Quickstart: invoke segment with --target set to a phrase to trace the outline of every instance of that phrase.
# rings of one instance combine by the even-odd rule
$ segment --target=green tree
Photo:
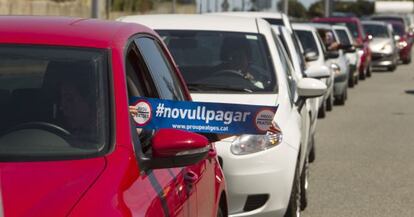
[[[324,15],[324,6],[322,1],[318,1],[310,5],[308,12],[308,16],[311,18],[316,17],[323,17]]]
[[[305,18],[307,15],[307,11],[305,7],[304,7],[302,3],[296,0],[289,0],[288,5],[288,12],[289,16],[301,18]],[[283,11],[283,5],[284,1],[282,0],[280,0],[277,5],[279,10],[282,11]]]

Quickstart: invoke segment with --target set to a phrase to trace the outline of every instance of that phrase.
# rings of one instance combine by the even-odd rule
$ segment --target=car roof
[[[39,16],[0,16],[0,43],[15,44],[35,44],[54,45],[82,47],[108,48],[126,41],[133,34],[140,32],[153,33],[153,31],[146,27],[141,25],[123,23],[119,22],[94,19],[88,19],[69,17]]]
[[[363,24],[364,26],[364,24],[373,25],[379,25],[386,26],[387,24],[387,22],[381,21],[377,21],[365,20],[360,22]]]
[[[316,28],[313,26],[309,25],[309,23],[292,23],[292,26],[294,30],[301,30],[312,31],[316,31]]]
[[[182,14],[178,15],[146,15],[130,16],[122,17],[117,20],[125,22],[141,23],[150,27],[154,29],[175,30],[192,30],[215,31],[240,32],[258,33],[257,22],[258,18],[236,17],[231,16],[209,15],[197,15]]]
[[[320,23],[309,23],[309,25],[313,26],[318,29],[321,29],[332,30],[332,25],[328,24]]]
[[[348,30],[348,28],[346,26],[342,25],[332,25],[333,29],[337,29],[340,30],[338,29],[343,30]]]
[[[219,12],[215,13],[211,13],[211,14],[220,15],[234,15],[246,17],[252,17],[265,18],[282,19],[284,14],[283,13],[271,12]]]

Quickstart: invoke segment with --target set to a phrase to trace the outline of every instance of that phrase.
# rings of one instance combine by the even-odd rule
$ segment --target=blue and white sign
[[[169,128],[180,129],[195,132],[215,133],[224,134],[265,134],[271,124],[278,107],[250,105],[200,102],[184,101],[176,101],[151,98],[142,98],[138,97],[130,101],[130,106],[134,107],[137,111],[133,118],[137,127],[142,128],[154,129]]]

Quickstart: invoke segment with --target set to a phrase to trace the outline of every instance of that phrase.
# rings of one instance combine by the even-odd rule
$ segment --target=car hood
[[[17,217],[30,217],[39,216],[46,217],[67,216],[72,208],[97,178],[105,168],[105,159],[103,158],[97,158],[85,160],[57,161],[35,162],[25,163],[27,162],[0,163],[0,169],[1,203],[4,214],[0,216]]]
[[[239,104],[256,105],[275,106],[277,103],[277,99],[278,95],[276,94],[234,94],[212,93],[191,93],[191,94],[193,101],[206,102],[232,103]]]
[[[393,40],[392,39],[384,38],[374,38],[370,43],[370,49],[374,52],[380,52],[383,47],[387,44],[392,44],[393,42]]]

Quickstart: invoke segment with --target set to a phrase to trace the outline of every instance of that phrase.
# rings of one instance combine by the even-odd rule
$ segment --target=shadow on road
[[[405,93],[408,94],[413,94],[414,96],[414,89],[412,90],[405,90]]]

